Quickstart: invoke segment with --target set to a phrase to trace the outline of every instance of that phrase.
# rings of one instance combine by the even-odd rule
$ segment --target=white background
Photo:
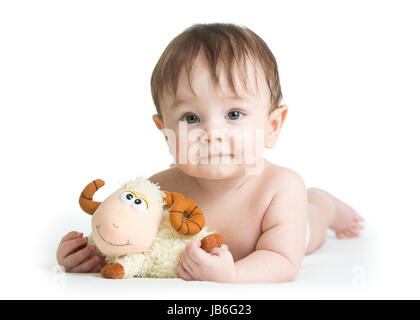
[[[43,257],[54,255],[59,239],[70,230],[90,232],[90,218],[78,208],[78,195],[86,183],[96,178],[104,179],[109,184],[97,194],[102,199],[121,182],[139,175],[149,176],[168,167],[172,160],[162,136],[152,122],[154,107],[150,92],[151,72],[166,46],[175,36],[194,23],[228,22],[247,26],[264,39],[277,59],[285,103],[289,106],[289,114],[276,148],[266,152],[266,157],[276,164],[292,168],[301,174],[308,186],[321,187],[349,203],[365,217],[371,243],[369,273],[371,281],[366,290],[344,292],[340,297],[359,298],[419,298],[419,233],[420,219],[419,200],[420,73],[419,10],[417,1],[152,1],[0,1],[0,134],[1,144],[0,167],[0,244],[1,298],[55,298],[44,271],[51,267]],[[309,293],[296,291],[293,297],[307,297]],[[332,290],[324,292],[324,296],[337,297]]]

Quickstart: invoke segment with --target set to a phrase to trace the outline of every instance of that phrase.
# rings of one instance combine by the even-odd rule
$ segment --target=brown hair
[[[175,96],[177,89],[179,76],[184,66],[187,73],[189,84],[192,90],[190,74],[193,64],[200,50],[203,50],[209,64],[213,81],[218,85],[218,79],[216,71],[219,61],[223,62],[227,72],[229,86],[237,94],[232,75],[232,69],[234,62],[241,66],[242,83],[246,85],[246,72],[244,72],[244,63],[246,56],[254,58],[262,66],[271,95],[270,101],[271,105],[270,112],[280,105],[282,96],[276,60],[266,43],[256,34],[247,27],[224,23],[213,23],[211,24],[195,24],[185,30],[171,41],[162,54],[153,71],[151,79],[151,85],[152,97],[158,113],[160,115],[160,98],[165,90]]]

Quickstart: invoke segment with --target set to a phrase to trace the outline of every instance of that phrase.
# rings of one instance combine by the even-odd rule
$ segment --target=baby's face
[[[211,179],[224,179],[241,175],[247,172],[261,162],[266,141],[271,127],[269,114],[270,104],[270,92],[262,71],[258,69],[256,74],[252,63],[248,60],[247,69],[247,80],[248,90],[242,87],[238,72],[234,72],[233,77],[238,96],[230,89],[225,72],[221,71],[219,79],[220,87],[216,88],[212,81],[206,60],[200,52],[193,66],[191,76],[192,81],[191,85],[196,95],[190,89],[186,72],[181,73],[176,96],[165,95],[161,104],[161,113],[162,117],[154,116],[155,123],[166,135],[170,150],[179,168],[186,174],[197,177]]]

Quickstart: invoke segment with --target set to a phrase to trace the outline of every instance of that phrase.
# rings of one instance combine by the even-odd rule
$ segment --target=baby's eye
[[[187,121],[187,123],[192,124],[199,122],[199,118],[196,115],[192,114],[189,114],[185,115],[182,119],[183,121]]]
[[[237,120],[243,116],[243,113],[239,111],[231,111],[226,115],[227,119],[232,120]]]

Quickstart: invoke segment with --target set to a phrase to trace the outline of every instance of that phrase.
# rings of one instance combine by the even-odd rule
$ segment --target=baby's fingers
[[[100,267],[100,258],[99,256],[95,256],[71,269],[70,270],[69,272],[76,273],[85,273],[89,272],[93,269],[99,265]]]
[[[212,249],[210,253],[212,255],[214,255],[219,257],[225,254],[226,252],[227,251],[220,247],[216,247]]]
[[[178,265],[178,273],[181,278],[187,281],[193,280],[193,278],[190,274],[184,267],[181,261]]]
[[[75,267],[81,263],[86,261],[94,251],[96,247],[92,246],[88,246],[68,256],[64,259],[64,265],[71,269]]]
[[[64,242],[59,246],[57,254],[57,258],[62,260],[66,258],[69,255],[76,249],[80,247],[85,244],[86,244],[87,240],[86,238],[78,238],[70,240]]]
[[[188,243],[185,250],[184,249],[185,256],[189,263],[195,265],[199,265],[204,264],[209,261],[208,260],[208,255],[205,251],[200,248],[201,244],[199,241],[195,241]]]
[[[61,244],[69,240],[75,239],[77,238],[81,238],[83,234],[84,233],[75,232],[77,231],[73,231],[71,232],[70,232],[61,239],[60,244]]]
[[[88,270],[88,273],[99,273],[103,267],[101,264],[96,265],[93,269],[92,268],[89,272]]]

